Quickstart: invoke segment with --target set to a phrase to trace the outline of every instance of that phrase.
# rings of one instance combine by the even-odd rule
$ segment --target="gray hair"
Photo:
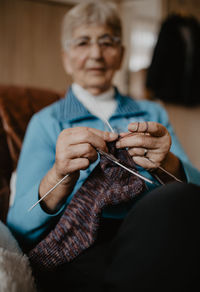
[[[61,41],[62,47],[65,51],[67,48],[67,43],[71,38],[73,32],[76,28],[86,24],[96,24],[105,25],[109,27],[113,32],[115,36],[122,37],[122,26],[120,18],[118,13],[116,3],[100,0],[93,1],[89,0],[77,5],[71,9],[65,14],[62,25],[61,37]]]

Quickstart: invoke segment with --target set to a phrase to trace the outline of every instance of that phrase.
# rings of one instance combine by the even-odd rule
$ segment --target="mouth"
[[[94,67],[92,68],[87,69],[87,72],[92,75],[95,76],[101,76],[103,74],[104,75],[106,70],[104,69],[106,68]]]
[[[89,71],[105,71],[105,68],[103,67],[92,67],[87,69]]]
[[[89,67],[88,66],[87,70],[91,70],[104,71],[105,70],[105,66],[95,66],[91,67],[93,66]]]

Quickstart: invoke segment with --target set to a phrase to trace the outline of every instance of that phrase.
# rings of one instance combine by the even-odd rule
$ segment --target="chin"
[[[106,80],[104,76],[100,77],[99,75],[98,77],[96,76],[94,77],[90,77],[87,82],[86,84],[90,86],[98,87],[100,88],[104,88],[108,86],[108,84],[110,84],[112,83],[107,81],[109,80]]]
[[[85,89],[89,91],[92,95],[98,95],[103,93],[109,89],[109,87],[97,85],[88,85]]]

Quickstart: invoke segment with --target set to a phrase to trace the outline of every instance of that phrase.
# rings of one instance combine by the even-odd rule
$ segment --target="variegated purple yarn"
[[[99,163],[81,187],[76,193],[55,227],[48,235],[29,252],[29,257],[32,264],[33,265],[40,269],[47,270],[51,270],[59,266],[71,261],[75,258],[82,252],[93,244],[97,236],[100,218],[103,209],[108,206],[115,205],[131,200],[144,191],[145,185],[141,179],[129,173],[106,158],[102,156]],[[108,143],[109,152],[119,159],[126,166],[136,171],[135,165],[132,159],[126,150],[117,150],[115,147],[115,143]]]

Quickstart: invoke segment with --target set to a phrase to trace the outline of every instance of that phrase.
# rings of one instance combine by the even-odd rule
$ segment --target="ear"
[[[124,56],[125,51],[125,47],[123,46],[121,46],[120,56],[119,61],[117,66],[117,70],[119,70],[121,67]]]
[[[65,72],[70,75],[72,74],[72,70],[70,62],[70,58],[69,57],[68,52],[64,51],[62,51],[62,61]]]

